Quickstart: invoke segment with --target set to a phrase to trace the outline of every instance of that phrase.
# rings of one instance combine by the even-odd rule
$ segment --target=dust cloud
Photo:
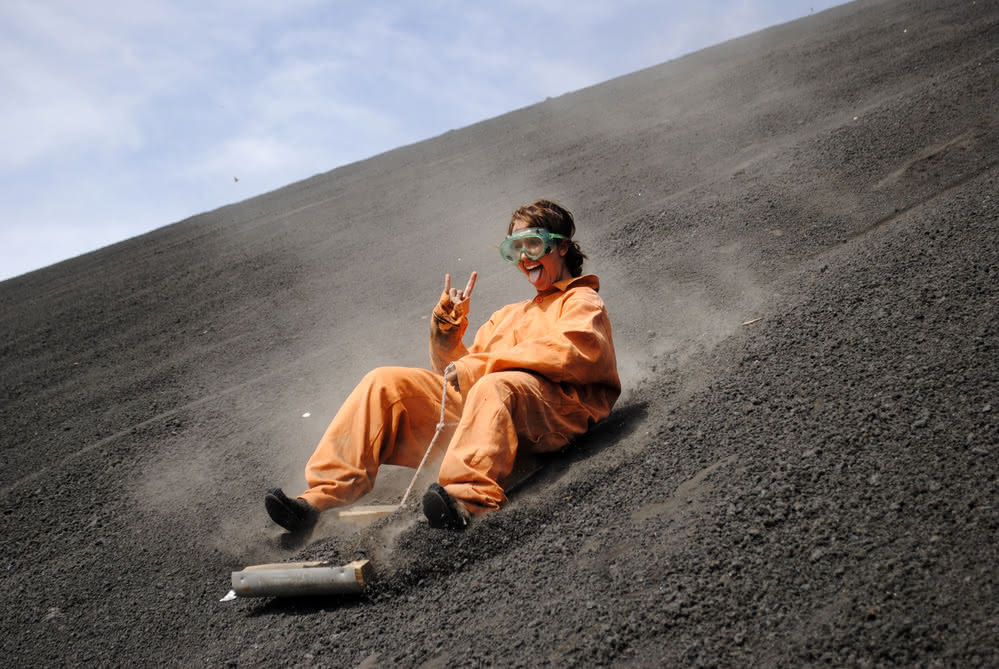
[[[662,267],[654,275],[647,270],[635,272],[635,265],[615,258],[601,269],[601,291],[610,312],[623,390],[621,401],[627,401],[630,390],[641,386],[652,378],[691,377],[693,370],[704,363],[718,344],[739,332],[745,322],[759,317],[768,294],[749,267],[752,257],[740,255],[738,246],[711,241],[696,244],[686,243],[684,249],[661,251]]]

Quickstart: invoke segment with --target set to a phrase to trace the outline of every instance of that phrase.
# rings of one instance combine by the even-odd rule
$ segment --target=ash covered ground
[[[999,347],[999,4],[988,0],[853,3],[381,155],[0,284],[0,454],[0,659],[4,665],[436,667],[453,666],[999,666]],[[301,490],[303,464],[341,401],[369,367],[385,364],[427,365],[427,319],[446,273],[481,272],[470,316],[473,329],[504,303],[529,298],[531,287],[495,253],[511,210],[540,196],[558,199],[573,211],[611,313],[626,391],[610,419],[547,466],[507,507],[460,534],[432,531],[413,514],[357,530],[328,521],[302,551],[283,550],[261,504],[267,486]],[[362,554],[374,561],[379,577],[359,599],[220,601],[232,571],[254,563],[317,557],[343,563]],[[390,502],[407,483],[405,471],[386,471],[371,499]]]

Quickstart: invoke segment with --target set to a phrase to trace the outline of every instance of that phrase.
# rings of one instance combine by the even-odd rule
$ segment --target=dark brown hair
[[[583,263],[587,257],[581,250],[578,242],[572,240],[575,230],[574,218],[569,211],[557,203],[547,200],[538,200],[531,204],[522,206],[513,213],[508,228],[507,235],[511,234],[516,221],[525,221],[529,227],[537,227],[544,228],[553,233],[564,235],[566,239],[557,241],[568,245],[568,250],[565,256],[566,265],[573,277],[581,276]]]

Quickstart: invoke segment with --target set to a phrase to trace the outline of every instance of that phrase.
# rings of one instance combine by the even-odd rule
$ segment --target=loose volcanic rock
[[[846,5],[366,160],[0,284],[1,369],[0,657],[17,666],[100,665],[358,667],[398,666],[999,666],[999,411],[999,235],[998,4],[991,2],[908,3],[889,0]],[[562,200],[578,218],[581,240],[611,313],[625,393],[611,417],[557,457],[504,508],[457,534],[430,530],[414,508],[361,530],[325,521],[310,544],[288,550],[262,511],[265,488],[299,489],[301,468],[339,403],[369,367],[386,364],[425,365],[426,316],[445,272],[482,271],[470,317],[473,329],[499,305],[530,296],[522,277],[502,269],[493,247],[511,210],[541,195]],[[254,563],[317,558],[343,562],[371,558],[379,576],[362,597],[220,602],[232,571]],[[370,502],[393,503],[409,481],[407,471],[385,470]]]

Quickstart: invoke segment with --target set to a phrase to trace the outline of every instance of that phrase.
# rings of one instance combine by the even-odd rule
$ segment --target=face
[[[537,260],[533,260],[522,254],[521,259],[518,266],[539,293],[552,287],[555,282],[572,278],[564,257],[567,253],[568,247],[564,240],[556,240],[556,247],[549,253]],[[513,225],[512,233],[532,226],[529,222],[521,220],[516,220]]]

